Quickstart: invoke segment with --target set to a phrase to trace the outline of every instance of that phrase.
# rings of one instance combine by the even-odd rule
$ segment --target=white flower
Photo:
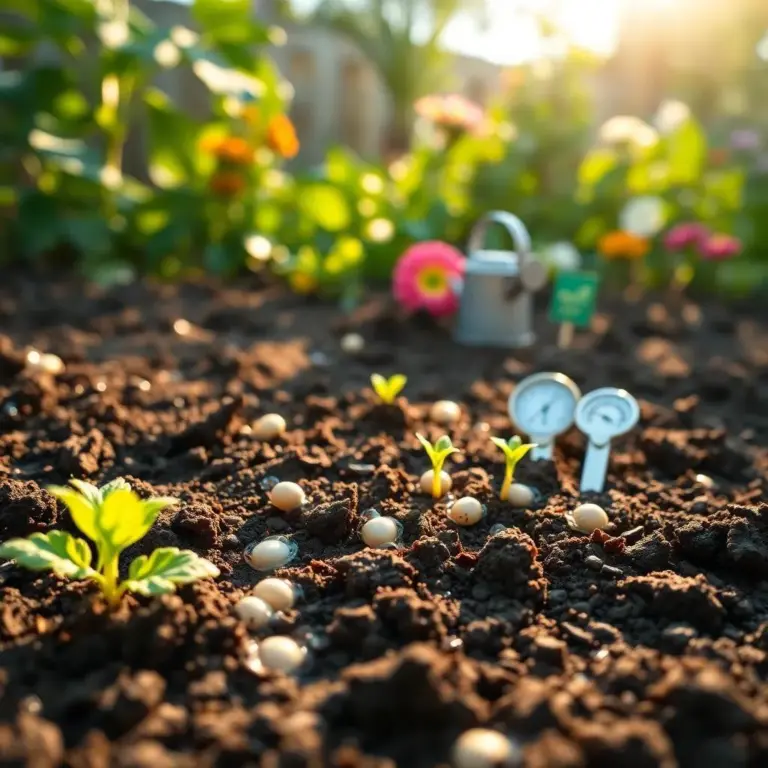
[[[197,77],[205,83],[212,92],[223,94],[236,95],[240,97],[244,95],[256,98],[261,96],[265,92],[266,87],[263,81],[232,69],[220,66],[210,61],[200,59],[195,62],[192,67]]]
[[[153,52],[153,56],[155,60],[161,67],[170,69],[178,65],[181,59],[181,52],[175,43],[168,39],[166,39],[157,44]]]
[[[199,41],[199,35],[195,32],[183,26],[174,26],[170,31],[170,38],[179,48],[188,48],[193,46]]]
[[[541,255],[545,263],[557,272],[566,271],[576,271],[581,267],[582,261],[581,255],[576,247],[571,243],[567,241],[560,241],[552,244],[544,248]]]
[[[621,229],[641,237],[652,237],[659,233],[666,223],[666,213],[664,203],[660,198],[653,196],[642,196],[634,198],[627,202],[620,214],[619,221]]]
[[[245,240],[245,248],[250,257],[257,260],[262,261],[268,260],[272,252],[272,245],[270,241],[263,236],[254,234],[249,236]]]
[[[673,133],[691,119],[691,111],[687,104],[678,100],[665,100],[659,107],[654,120],[655,126],[660,133],[664,135],[668,135]]]
[[[99,24],[97,33],[103,44],[106,48],[113,49],[119,48],[125,45],[128,41],[130,37],[130,30],[126,21],[117,19]]]
[[[599,136],[602,141],[609,144],[631,143],[641,147],[650,147],[657,143],[658,135],[655,129],[639,118],[631,116],[624,116],[620,115],[609,119],[602,125],[599,131]]]

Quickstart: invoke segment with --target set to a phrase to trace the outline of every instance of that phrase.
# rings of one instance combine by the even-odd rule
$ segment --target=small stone
[[[490,528],[489,533],[492,537],[506,530],[507,526],[500,523],[496,523]]]
[[[569,523],[577,530],[583,533],[590,534],[596,529],[603,529],[608,526],[609,522],[608,516],[604,509],[598,505],[593,503],[586,503],[578,506],[569,517]]]
[[[567,654],[567,647],[564,642],[554,637],[547,635],[537,635],[534,640],[534,652],[535,656],[538,660],[556,667],[560,668],[564,665],[564,660]]]
[[[264,441],[269,441],[278,437],[284,433],[286,429],[286,421],[282,416],[276,413],[270,413],[262,416],[252,425],[252,434],[257,440]]]
[[[3,414],[12,418],[18,415],[18,409],[15,403],[8,401],[3,404],[2,409]]]
[[[259,485],[261,489],[269,492],[277,486],[280,482],[279,478],[269,475],[261,479]]]
[[[245,559],[255,570],[268,571],[281,567],[291,561],[296,555],[298,548],[294,542],[280,537],[272,537],[259,542],[254,542],[246,547],[244,554]]]
[[[288,674],[297,670],[303,664],[306,654],[306,650],[291,638],[284,636],[273,636],[260,641],[258,648],[259,658],[263,666],[268,669],[281,671]]]
[[[474,728],[464,732],[453,745],[451,762],[454,768],[510,768],[521,764],[522,758],[520,748],[508,738],[499,732],[482,728]]]
[[[309,359],[311,363],[317,367],[327,367],[330,362],[329,358],[325,353],[321,351],[314,351],[309,354]]]
[[[421,490],[428,495],[432,495],[432,489],[434,473],[433,470],[429,470],[421,476],[419,483]],[[444,496],[451,490],[452,484],[452,479],[445,471],[441,471],[440,476],[440,497]]]
[[[375,465],[371,464],[359,463],[351,463],[347,466],[349,470],[359,475],[369,475],[374,473],[376,469]]]
[[[450,426],[456,423],[461,418],[461,408],[456,402],[447,400],[441,400],[434,403],[430,410],[430,419],[437,424],[444,426]]]
[[[285,512],[289,512],[303,505],[306,499],[304,492],[298,484],[291,482],[279,482],[271,491],[269,495],[270,501],[277,508]]]
[[[623,570],[615,566],[603,565],[601,572],[603,574],[609,576],[613,578],[619,578],[625,574]]]
[[[459,499],[452,505],[448,511],[448,516],[455,524],[463,526],[470,526],[475,524],[481,520],[485,514],[485,507],[481,502],[472,497],[464,497]]]
[[[382,547],[382,546],[396,541],[400,534],[400,530],[397,523],[393,518],[380,516],[369,519],[363,526],[361,530],[361,537],[366,545],[373,548]]]
[[[235,607],[235,611],[239,618],[251,629],[257,630],[262,628],[268,624],[272,617],[273,613],[272,607],[262,599],[256,596],[246,596],[239,601]]]
[[[363,350],[365,346],[365,340],[359,333],[347,333],[341,339],[340,344],[342,351],[348,354],[356,354]]]
[[[587,566],[593,570],[600,571],[603,566],[603,561],[598,557],[594,555],[589,555],[591,556],[586,557],[584,562]]]
[[[255,586],[253,594],[268,604],[274,611],[286,611],[291,609],[295,602],[296,596],[294,588],[292,584],[284,579],[272,578],[267,578]]]

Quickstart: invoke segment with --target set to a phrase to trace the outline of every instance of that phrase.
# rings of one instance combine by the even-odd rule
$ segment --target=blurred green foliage
[[[298,149],[287,117],[291,91],[269,59],[270,30],[251,17],[250,0],[196,0],[191,7],[196,29],[160,28],[125,0],[6,0],[7,16],[0,37],[0,223],[0,260],[76,266],[93,279],[111,281],[139,271],[170,279],[203,271],[226,276],[271,264],[298,292],[338,296],[351,305],[367,283],[387,280],[399,255],[413,242],[439,238],[462,247],[475,220],[489,209],[512,210],[527,223],[538,247],[568,240],[590,255],[603,235],[622,227],[626,205],[638,197],[657,197],[664,203],[664,229],[679,221],[697,221],[742,238],[746,253],[725,265],[718,282],[740,292],[764,283],[768,267],[768,164],[758,141],[750,148],[713,145],[703,127],[687,113],[657,130],[635,118],[614,118],[595,137],[594,112],[587,85],[595,63],[581,51],[510,70],[498,101],[487,110],[484,126],[463,130],[422,119],[409,150],[389,165],[367,163],[345,149],[332,149],[321,167],[289,174],[281,165]],[[168,71],[186,77],[204,96],[209,118],[199,121],[184,113],[162,86]],[[656,230],[644,275],[651,284],[666,280],[668,259]],[[147,173],[138,179],[125,174],[124,153],[138,135]]]

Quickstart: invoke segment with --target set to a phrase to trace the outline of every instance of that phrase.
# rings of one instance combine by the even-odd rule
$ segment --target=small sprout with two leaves
[[[119,582],[119,557],[121,552],[144,537],[149,531],[162,510],[178,501],[172,498],[159,497],[142,500],[131,489],[128,483],[120,478],[100,488],[81,480],[70,480],[73,487],[55,486],[47,489],[67,506],[77,528],[93,542],[97,556],[96,566],[92,568],[92,554],[88,542],[63,531],[54,530],[47,533],[35,533],[25,539],[11,539],[0,546],[0,557],[14,560],[20,566],[33,570],[51,570],[59,576],[96,581],[111,608],[117,606],[126,590],[147,596],[172,593],[180,585],[219,575],[218,568],[192,551],[169,547],[158,548],[149,555],[140,555],[130,563],[127,581]]]
[[[388,379],[377,373],[371,374],[371,384],[374,391],[381,401],[385,404],[390,405],[394,403],[396,399],[407,383],[407,377],[402,374],[395,374],[388,378]]]
[[[519,462],[537,444],[523,444],[520,436],[514,436],[507,441],[500,438],[492,437],[492,442],[504,452],[506,465],[504,478],[500,495],[501,501],[508,501],[510,489],[513,480],[516,467]]]
[[[452,444],[450,437],[442,435],[433,446],[422,434],[416,433],[417,438],[424,448],[432,464],[432,470],[423,474],[420,482],[421,488],[427,492],[428,486],[434,499],[439,499],[451,489],[451,477],[441,470],[448,456],[459,451]]]

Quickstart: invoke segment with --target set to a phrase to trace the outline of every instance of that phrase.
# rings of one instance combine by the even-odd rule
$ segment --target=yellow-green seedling
[[[507,441],[500,438],[492,437],[491,441],[504,452],[506,464],[504,478],[501,490],[500,498],[505,501],[508,499],[511,484],[513,480],[516,467],[520,460],[537,444],[524,444],[519,436],[515,435]]]
[[[376,373],[371,375],[371,384],[374,391],[381,401],[385,404],[390,405],[394,403],[396,399],[407,383],[407,377],[402,374],[395,374],[388,378]]]
[[[131,489],[128,483],[121,478],[100,488],[81,480],[70,480],[75,489],[64,486],[49,487],[49,491],[66,505],[77,528],[93,542],[97,557],[95,568],[92,563],[92,551],[87,541],[63,531],[54,530],[47,533],[35,533],[25,539],[11,539],[0,546],[0,558],[7,558],[30,570],[50,570],[62,577],[93,580],[97,583],[110,606],[115,608],[126,591],[152,596],[175,592],[177,585],[190,583],[200,579],[219,576],[218,568],[192,551],[169,547],[158,548],[149,555],[140,555],[130,563],[127,580],[119,582],[119,557],[121,552],[144,537],[149,531],[162,510],[176,503],[176,498],[158,497],[142,500]]]
[[[431,490],[433,498],[438,499],[443,495],[442,470],[444,464],[448,456],[459,451],[452,444],[450,437],[442,435],[433,446],[423,435],[417,433],[416,436],[424,448],[432,464],[432,486]]]

